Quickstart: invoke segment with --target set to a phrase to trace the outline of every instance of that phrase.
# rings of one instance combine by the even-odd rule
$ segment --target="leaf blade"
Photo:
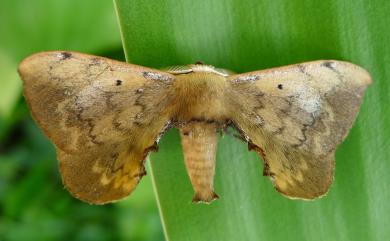
[[[248,1],[244,3],[237,1],[165,1],[162,6],[159,2],[131,2],[116,0],[128,60],[138,64],[155,67],[167,65],[186,64],[201,60],[219,67],[226,67],[241,72],[318,59],[337,59],[351,61],[368,69],[374,77],[374,84],[368,91],[357,121],[348,138],[337,151],[335,181],[327,197],[312,202],[290,201],[276,193],[267,179],[261,176],[261,161],[252,153],[247,153],[245,145],[229,137],[220,140],[217,158],[216,190],[221,199],[208,206],[191,205],[192,190],[183,164],[180,144],[177,133],[171,131],[163,138],[159,153],[151,155],[154,183],[168,240],[284,240],[382,240],[390,234],[386,228],[390,222],[383,214],[390,212],[390,205],[386,202],[390,197],[385,183],[389,183],[390,164],[384,161],[390,153],[386,140],[390,135],[390,112],[385,103],[390,97],[390,86],[386,81],[390,74],[383,65],[390,62],[389,35],[387,29],[390,19],[386,13],[390,11],[390,4],[383,0],[350,2],[345,0],[313,2],[308,0],[290,1]]]

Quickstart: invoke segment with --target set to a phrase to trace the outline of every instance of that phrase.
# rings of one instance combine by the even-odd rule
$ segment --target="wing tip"
[[[27,77],[42,70],[42,67],[45,67],[45,65],[42,61],[51,55],[59,56],[62,53],[67,53],[66,56],[69,56],[70,52],[68,51],[48,51],[46,52],[40,52],[32,54],[24,58],[19,64],[17,70],[20,76],[25,84],[27,79],[32,79]],[[41,68],[36,68],[39,67]]]
[[[31,54],[24,58],[19,64],[17,69],[19,73],[19,75],[23,78],[24,75],[29,73],[29,71],[33,66],[37,64],[37,61],[41,61],[46,58],[51,57],[53,57],[59,60],[64,60],[72,58],[74,56],[78,56],[82,55],[86,56],[90,56],[91,55],[80,53],[75,51],[61,50],[54,50],[52,51],[44,51]],[[41,65],[37,65],[38,67]]]
[[[330,69],[335,70],[340,70],[340,66],[346,67],[342,69],[345,71],[350,71],[347,76],[351,76],[351,80],[353,80],[356,84],[356,82],[360,85],[367,86],[372,84],[373,80],[370,73],[369,74],[368,70],[357,64],[352,63],[347,61],[335,60],[332,59],[328,60],[322,60],[318,61],[321,65]]]

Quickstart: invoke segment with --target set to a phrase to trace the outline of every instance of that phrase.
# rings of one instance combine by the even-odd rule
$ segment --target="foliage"
[[[62,49],[78,51],[120,59],[124,59],[115,13],[112,2],[88,0],[81,1],[73,0],[37,0],[33,2],[25,0],[1,0],[0,5],[0,154],[0,240],[162,240],[163,236],[151,185],[150,179],[146,178],[131,198],[116,204],[103,206],[92,206],[75,199],[64,189],[59,176],[54,148],[32,121],[21,94],[21,83],[16,71],[18,62],[24,57],[35,52]]]
[[[387,66],[390,62],[390,35],[388,29],[390,22],[390,3],[385,0],[336,0],[314,1],[306,0],[284,1],[232,0],[194,1],[190,0],[142,1],[115,0],[127,60],[134,63],[154,67],[192,63],[202,59],[205,63],[242,72],[319,59],[336,59],[345,60],[361,65],[370,71],[375,82],[369,89],[358,119],[346,140],[337,151],[335,181],[326,197],[312,202],[285,199],[273,189],[269,180],[261,176],[261,163],[255,153],[248,153],[246,146],[233,138],[226,136],[220,139],[217,164],[216,189],[221,198],[210,205],[194,205],[190,203],[193,193],[184,167],[179,139],[176,130],[163,137],[159,152],[151,157],[152,175],[167,239],[172,240],[368,240],[383,240],[389,237],[390,213],[389,193],[390,150],[387,140],[390,136],[389,84]]]

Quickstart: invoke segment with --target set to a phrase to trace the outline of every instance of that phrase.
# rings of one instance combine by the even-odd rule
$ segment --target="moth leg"
[[[209,203],[214,200],[218,199],[218,195],[213,190],[216,157],[217,137],[217,127],[215,123],[193,122],[180,127],[181,138],[186,168],[196,195],[193,198],[192,202],[202,202]]]

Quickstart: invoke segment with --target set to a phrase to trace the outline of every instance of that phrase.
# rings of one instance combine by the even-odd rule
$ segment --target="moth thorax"
[[[223,106],[225,87],[226,86],[225,77],[213,73],[205,72],[195,72],[187,74],[178,75],[178,79],[176,82],[176,90],[177,98],[174,103],[179,106],[179,113],[185,120],[187,116],[209,119],[219,119],[220,114],[222,111],[221,107]]]

